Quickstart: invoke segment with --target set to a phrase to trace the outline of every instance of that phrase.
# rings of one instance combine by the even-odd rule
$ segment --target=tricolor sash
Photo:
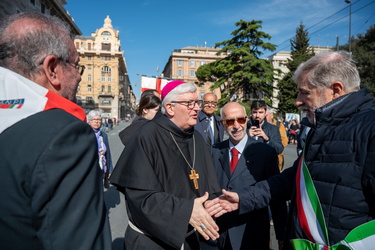
[[[348,249],[355,250],[362,250],[373,249],[375,245],[375,220],[363,224],[355,228],[341,241],[329,247],[329,243],[328,232],[320,202],[314,185],[311,176],[304,159],[304,152],[303,152],[299,162],[296,178],[296,198],[298,217],[303,232],[304,232],[308,239],[294,239],[290,241],[294,249],[299,250],[344,250]]]

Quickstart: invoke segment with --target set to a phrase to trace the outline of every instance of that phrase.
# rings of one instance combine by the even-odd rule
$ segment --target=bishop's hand
[[[193,209],[189,223],[207,240],[211,239],[215,240],[220,237],[218,231],[219,229],[217,225],[213,219],[208,213],[203,206],[203,204],[208,198],[209,196],[207,191],[204,195],[198,198],[194,199],[194,204]]]
[[[223,189],[222,192],[223,194],[219,197],[209,201],[205,203],[205,207],[210,216],[218,217],[228,212],[236,211],[239,207],[239,198],[238,194],[234,192],[230,192]]]

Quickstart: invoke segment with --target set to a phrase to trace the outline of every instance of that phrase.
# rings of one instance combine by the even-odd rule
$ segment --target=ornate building
[[[111,19],[107,16],[104,21],[104,25],[89,36],[78,36],[73,40],[80,55],[80,64],[85,66],[86,68],[81,81],[77,95],[78,104],[88,111],[94,109],[103,110],[103,117],[122,118],[134,115],[135,100],[135,96],[133,92],[127,72],[127,67],[124,55],[124,51],[121,50],[121,45],[119,37],[119,31],[113,28]]]
[[[194,83],[198,82],[195,73],[200,66],[217,60],[225,57],[228,55],[217,55],[217,53],[221,48],[201,47],[186,47],[179,49],[174,50],[171,55],[163,71],[163,76],[169,78]],[[201,86],[197,86],[200,98],[204,93],[211,92],[210,88],[213,84],[208,82]],[[219,89],[215,89],[213,92],[217,95],[219,100],[221,98],[221,94]]]
[[[64,6],[67,4],[65,0],[0,0],[0,16],[6,16],[22,12],[31,11],[36,11],[41,13],[58,17],[67,23],[71,27],[71,31],[73,35],[80,35],[82,34],[79,28],[75,24],[74,20],[66,10]]]

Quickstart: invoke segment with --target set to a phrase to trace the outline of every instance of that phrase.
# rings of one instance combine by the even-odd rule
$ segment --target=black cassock
[[[215,193],[220,192],[220,187],[218,183],[211,156],[205,141],[198,132],[185,133],[164,115],[159,115],[138,129],[136,133],[124,150],[112,174],[110,181],[120,189],[125,194],[129,219],[137,228],[141,230],[144,234],[137,232],[128,226],[125,235],[125,243],[126,249],[180,249],[184,242],[184,249],[199,249],[198,237],[196,232],[187,237],[188,233],[193,229],[189,224],[195,198],[202,196],[207,191],[213,197]],[[173,136],[190,165],[193,166],[194,146],[193,140],[195,139],[195,164],[194,169],[199,176],[198,183],[198,189],[195,189],[194,182],[190,177],[191,169],[187,163],[173,140]]]

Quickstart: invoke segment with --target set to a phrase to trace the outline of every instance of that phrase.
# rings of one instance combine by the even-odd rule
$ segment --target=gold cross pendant
[[[198,182],[197,180],[199,179],[199,174],[197,174],[195,170],[191,170],[191,174],[189,176],[190,180],[193,180],[195,189],[199,189]]]

